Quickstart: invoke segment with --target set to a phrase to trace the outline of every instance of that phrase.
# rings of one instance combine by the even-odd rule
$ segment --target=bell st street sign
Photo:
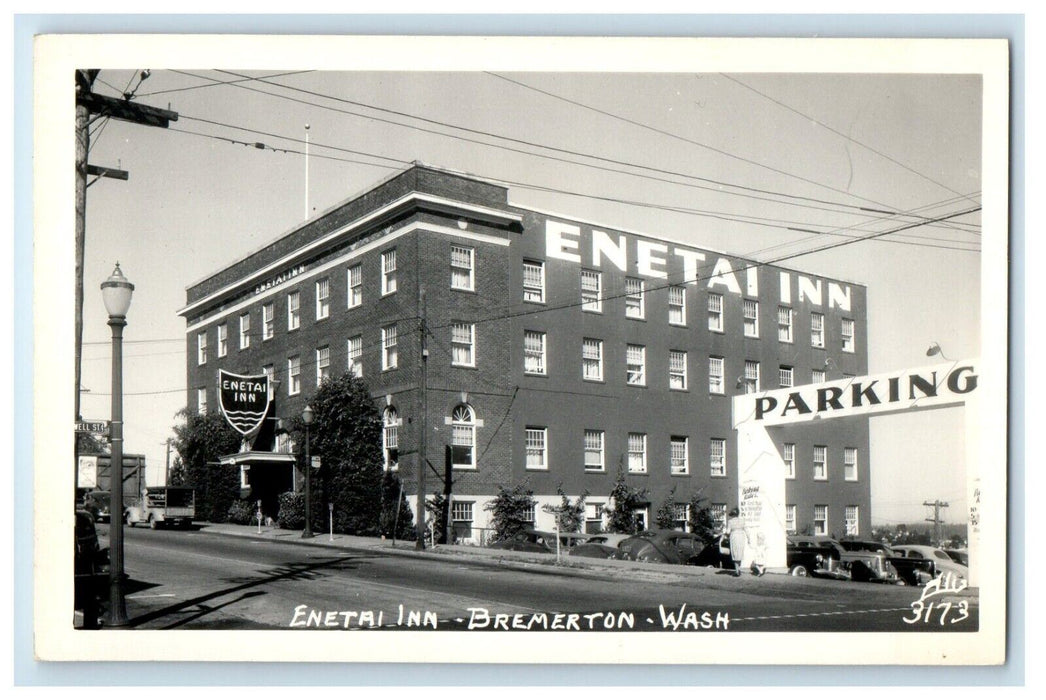
[[[75,432],[80,433],[94,433],[108,435],[110,429],[110,425],[109,421],[103,420],[82,420],[75,423]]]

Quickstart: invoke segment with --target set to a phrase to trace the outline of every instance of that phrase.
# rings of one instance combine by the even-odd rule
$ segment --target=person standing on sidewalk
[[[728,519],[725,526],[725,533],[729,538],[730,554],[734,564],[734,576],[741,577],[741,562],[744,556],[745,547],[748,541],[748,535],[746,530],[744,521],[739,515],[739,509],[733,508],[729,513]]]

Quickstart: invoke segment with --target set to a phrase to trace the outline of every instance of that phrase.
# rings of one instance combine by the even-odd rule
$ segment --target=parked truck
[[[162,526],[189,527],[195,516],[195,491],[190,487],[148,487],[142,491],[141,497],[126,507],[124,517],[126,525],[133,527],[137,524],[147,524],[154,530]]]

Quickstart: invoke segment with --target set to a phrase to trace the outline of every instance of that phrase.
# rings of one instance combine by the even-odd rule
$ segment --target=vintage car
[[[900,545],[893,548],[898,556],[910,559],[928,560],[934,565],[931,574],[934,578],[944,573],[950,573],[962,581],[968,580],[968,567],[953,561],[942,549],[926,545]]]
[[[945,549],[943,550],[954,562],[969,567],[969,554],[967,549]]]
[[[788,574],[798,577],[816,576],[828,578],[848,578],[848,574],[842,571],[839,566],[842,555],[836,548],[820,543],[806,542],[794,544],[790,542],[786,550]],[[734,570],[735,566],[730,554],[729,545],[726,535],[721,535],[703,549],[693,563],[697,565],[726,570]]]
[[[704,542],[695,535],[677,530],[647,530],[624,540],[618,545],[619,553],[618,558],[636,561],[662,563],[695,565],[699,555],[705,547]]]
[[[512,537],[497,541],[489,545],[487,548],[524,552],[555,554],[557,550],[557,534],[552,532],[533,530],[525,530]],[[578,533],[558,533],[560,553],[566,554],[579,544],[587,540],[590,536]]]
[[[630,535],[618,533],[600,533],[589,537],[584,541],[570,549],[570,556],[603,559],[613,559],[620,558],[621,552],[618,546],[621,542],[630,537]]]
[[[892,562],[897,555],[890,547],[878,541],[843,538],[839,543],[848,552],[844,561],[848,561],[852,580],[856,581],[877,582],[896,584],[904,584],[908,582],[900,576],[897,566]]]

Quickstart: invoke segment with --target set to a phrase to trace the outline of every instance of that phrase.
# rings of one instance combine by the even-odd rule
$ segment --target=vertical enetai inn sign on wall
[[[236,431],[245,436],[252,434],[261,426],[267,412],[270,398],[269,389],[269,378],[266,374],[247,376],[234,374],[223,370],[218,370],[218,393],[220,409],[227,421]]]

